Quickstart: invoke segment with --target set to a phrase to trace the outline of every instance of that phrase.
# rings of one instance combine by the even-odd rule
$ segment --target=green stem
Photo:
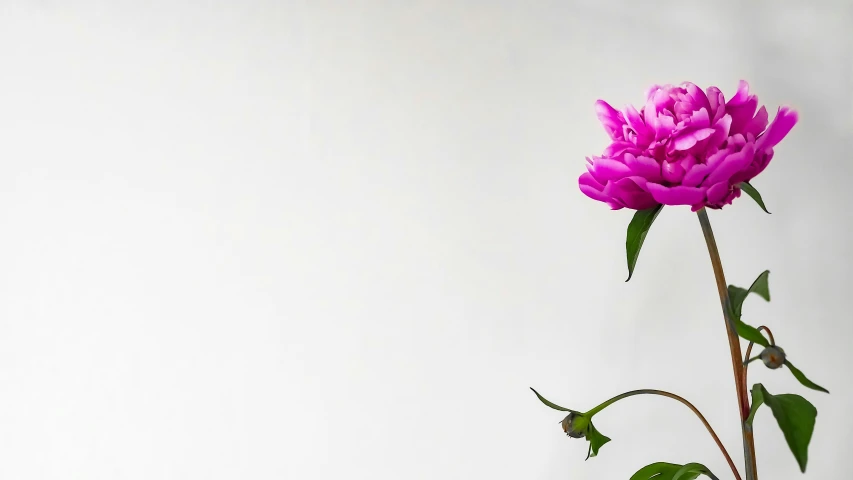
[[[735,465],[727,451],[717,435],[702,413],[692,404],[684,398],[669,392],[659,390],[647,389],[640,389],[627,392],[616,396],[606,401],[583,414],[589,418],[595,414],[606,408],[612,404],[622,399],[641,394],[659,395],[676,400],[688,407],[700,420],[706,428],[723,454],[737,480],[742,480]]]
[[[744,452],[746,463],[746,480],[757,480],[757,474],[754,441],[751,426],[746,421],[749,415],[750,407],[744,377],[745,369],[742,358],[740,343],[731,314],[731,306],[721,261],[705,207],[697,212],[710,257],[714,273],[725,321],[740,413]]]
[[[745,366],[754,361],[760,359],[760,355],[758,355],[751,358],[744,362],[744,366]]]

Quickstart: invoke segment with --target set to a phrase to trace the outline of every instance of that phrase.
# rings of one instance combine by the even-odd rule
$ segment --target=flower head
[[[739,184],[750,180],[765,169],[773,157],[773,149],[795,125],[798,118],[796,112],[782,106],[768,128],[768,113],[764,106],[758,108],[758,97],[749,94],[747,82],[741,80],[737,93],[727,102],[718,87],[710,87],[703,91],[693,83],[684,83],[680,86],[652,86],[647,92],[645,105],[639,110],[630,105],[620,112],[601,99],[595,105],[598,117],[612,141],[601,156],[587,158],[587,172],[580,176],[579,185],[582,192],[593,199],[607,203],[613,210],[624,208],[643,210],[659,205],[690,205],[693,212],[705,207],[719,209],[741,195]]]

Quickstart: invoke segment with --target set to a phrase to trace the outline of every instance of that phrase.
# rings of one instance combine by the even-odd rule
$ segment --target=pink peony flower
[[[601,155],[586,159],[588,172],[580,176],[579,185],[582,192],[593,199],[607,203],[613,210],[624,208],[643,210],[659,205],[690,205],[693,212],[705,207],[720,209],[740,196],[740,182],[747,182],[764,170],[774,155],[773,148],[784,138],[797,122],[797,113],[782,106],[768,128],[768,114],[764,106],[757,110],[758,98],[749,94],[747,81],[740,81],[737,93],[727,102],[718,88],[711,86],[704,92],[691,82],[680,85],[652,86],[647,93],[645,106],[639,111],[629,104],[621,113],[602,100],[598,100],[595,105],[598,118],[613,141]]]

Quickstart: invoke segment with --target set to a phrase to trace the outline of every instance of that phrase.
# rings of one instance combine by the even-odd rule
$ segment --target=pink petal
[[[602,100],[595,101],[595,110],[598,118],[604,127],[611,139],[617,140],[622,138],[621,132],[624,121],[621,114],[606,102]]]
[[[643,121],[639,113],[632,105],[628,105],[625,110],[625,116],[628,126],[636,132],[638,139],[638,144],[646,145],[651,139],[650,131],[643,122]]]
[[[698,163],[696,157],[692,155],[688,155],[682,159],[678,162],[684,170],[685,172],[691,169]]]
[[[604,186],[600,184],[588,173],[585,173],[580,176],[578,181],[580,190],[591,199],[604,202],[608,202],[611,198],[603,193]]]
[[[690,117],[690,125],[695,128],[707,128],[711,126],[711,124],[708,110],[702,108],[693,112]]]
[[[727,182],[720,182],[715,184],[708,188],[707,193],[707,204],[718,204],[722,202],[731,191],[731,185]]]
[[[670,136],[674,130],[676,126],[675,121],[671,116],[665,115],[659,115],[657,118],[657,122],[655,125],[655,140],[659,141]]]
[[[637,148],[633,143],[626,141],[615,141],[604,150],[603,156],[608,157],[621,157],[624,153],[629,151],[635,155],[640,153],[640,149]]]
[[[744,80],[740,80],[738,86],[738,90],[736,94],[726,103],[726,107],[740,105],[746,102],[748,98],[749,84]]]
[[[591,168],[590,172],[597,181],[602,184],[606,184],[607,181],[620,179],[632,174],[632,170],[629,167],[617,160],[608,158],[597,158]]]
[[[661,88],[659,85],[652,85],[646,90],[645,97],[647,101],[653,98],[655,95]]]
[[[726,107],[726,113],[731,114],[732,120],[731,131],[734,132],[741,133],[745,131],[745,127],[753,118],[755,114],[758,102],[757,97],[751,96],[743,103]]]
[[[692,187],[697,187],[705,178],[710,170],[709,166],[706,164],[698,164],[688,170],[681,181],[681,186]]]
[[[714,133],[709,138],[707,146],[719,147],[726,139],[729,135],[732,120],[730,115],[726,114],[715,123],[714,127]]]
[[[661,174],[661,167],[655,159],[643,156],[638,157],[631,154],[626,154],[624,158],[625,159],[625,163],[635,175],[641,176],[652,181],[658,181],[662,179]]]
[[[674,151],[682,151],[690,149],[700,141],[707,139],[710,135],[714,133],[714,128],[703,128],[687,133],[683,134],[673,140],[670,144],[670,149]]]
[[[790,131],[797,122],[798,118],[797,112],[785,107],[780,107],[776,116],[765,133],[759,137],[756,142],[756,150],[760,151],[772,148],[780,142]]]
[[[681,166],[680,162],[663,162],[661,166],[662,175],[664,179],[668,182],[676,184],[680,183],[685,173],[685,169]]]
[[[713,114],[711,120],[712,123],[716,123],[725,113],[725,98],[721,91],[716,87],[713,86],[706,89],[706,94],[709,101],[710,109],[709,113]]]
[[[753,144],[748,144],[740,152],[732,154],[725,158],[719,165],[719,166],[710,173],[703,183],[705,185],[713,185],[720,182],[726,182],[736,173],[746,168],[752,163],[755,154]]]
[[[609,183],[605,189],[605,193],[618,200],[627,208],[639,210],[650,208],[658,204],[649,193],[645,191],[636,184],[633,178],[625,178],[618,181]]]
[[[756,137],[767,127],[768,121],[768,114],[766,109],[763,105],[758,111],[754,118],[748,122],[744,127],[743,130],[748,136],[751,135]]]
[[[693,205],[704,201],[705,197],[705,190],[702,188],[679,186],[669,187],[654,183],[647,183],[647,187],[652,196],[657,202],[667,205]]]
[[[685,82],[684,85],[686,89],[688,94],[691,98],[694,104],[701,108],[710,109],[710,104],[707,97],[703,91],[696,85],[689,82]]]

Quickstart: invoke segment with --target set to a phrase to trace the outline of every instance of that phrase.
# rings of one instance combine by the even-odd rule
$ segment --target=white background
[[[585,156],[601,152],[608,140],[594,115],[593,102],[602,97],[618,107],[639,102],[651,83],[718,85],[730,97],[743,77],[773,115],[780,104],[798,109],[801,121],[777,149],[770,168],[754,181],[773,215],[765,215],[748,197],[711,214],[729,282],[746,287],[763,269],[770,269],[771,304],[752,297],[744,308],[746,322],[770,325],[791,359],[832,395],[805,390],[786,371],[751,370],[773,392],[803,393],[820,411],[805,476],[800,474],[768,409],[758,414],[756,436],[761,479],[848,479],[853,436],[850,302],[853,98],[853,16],[848,2],[520,1],[192,1],[100,2],[0,0],[0,479],[619,479],[652,461],[703,462],[722,478],[732,478],[720,453],[690,410],[662,397],[641,397],[620,402],[595,418],[598,428],[614,440],[585,463],[587,442],[566,438],[557,423],[563,416],[538,403],[528,386],[571,408],[586,409],[621,391],[643,387],[673,390],[693,401],[711,421],[739,464],[742,456],[731,367],[712,271],[696,217],[686,208],[665,208],[648,237],[633,279],[625,284],[624,234],[632,211],[612,212],[577,189]]]

